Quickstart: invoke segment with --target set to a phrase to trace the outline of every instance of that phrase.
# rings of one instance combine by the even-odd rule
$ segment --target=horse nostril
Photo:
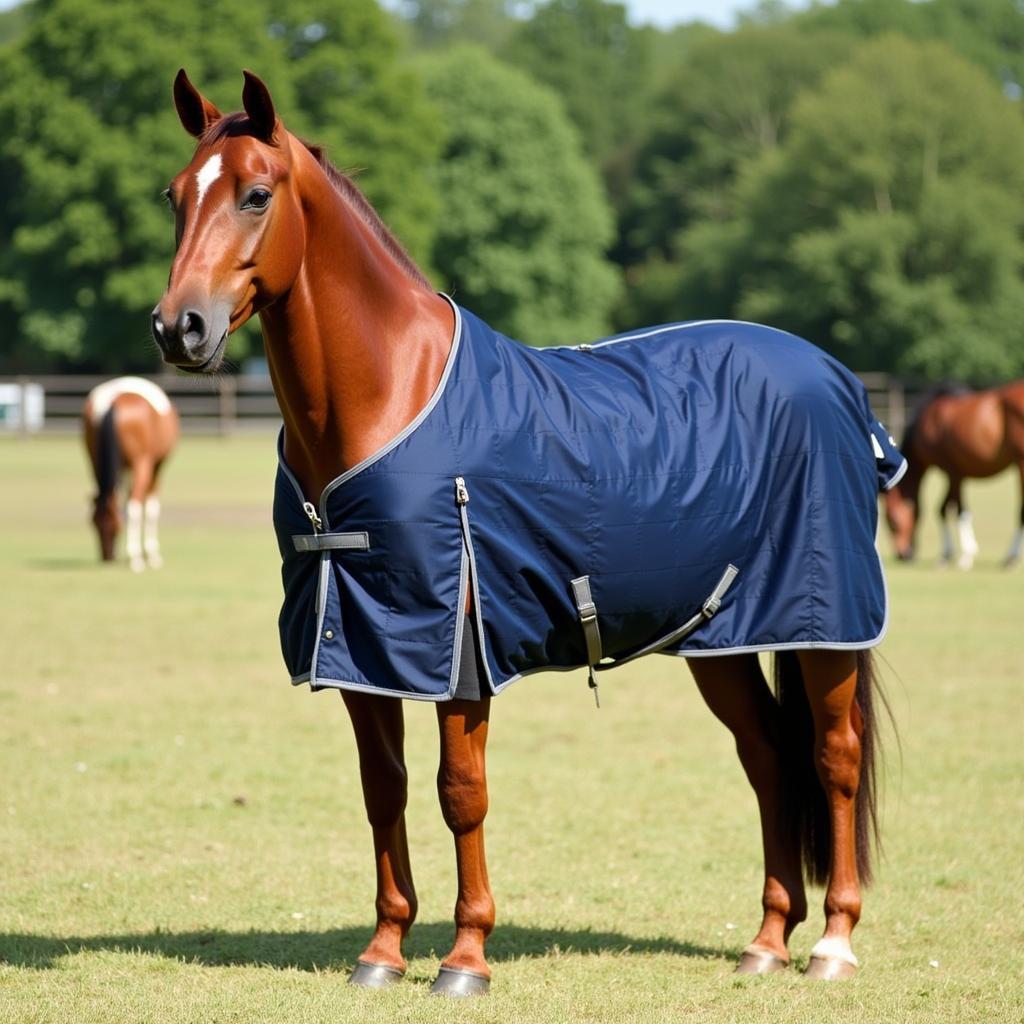
[[[179,319],[179,331],[181,339],[186,349],[198,346],[205,339],[206,331],[205,321],[201,314],[193,310],[184,310]]]

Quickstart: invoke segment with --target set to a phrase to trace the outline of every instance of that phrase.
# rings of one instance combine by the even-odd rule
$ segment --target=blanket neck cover
[[[885,583],[875,543],[879,489],[893,486],[905,469],[905,461],[873,413],[858,378],[823,351],[784,331],[742,322],[702,321],[659,327],[578,348],[533,349],[503,336],[457,306],[452,350],[436,393],[417,419],[382,450],[334,480],[313,507],[284,462],[282,436],[274,504],[285,596],[279,622],[283,654],[294,682],[434,701],[451,699],[457,680],[468,587],[472,588],[473,610],[489,687],[495,693],[528,672],[623,660],[648,648],[688,656],[800,648],[867,648],[880,642],[888,619]]]

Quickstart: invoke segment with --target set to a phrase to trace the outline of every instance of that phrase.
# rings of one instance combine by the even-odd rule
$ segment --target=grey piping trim
[[[486,638],[484,628],[478,582],[478,574],[471,532],[468,517],[467,504],[460,504],[459,509],[463,530],[464,546],[468,553],[469,561],[470,579],[473,595],[473,613],[477,628],[477,636],[481,660],[488,685],[491,689],[492,693],[497,694],[500,690],[495,685],[490,669],[487,653]]]
[[[369,538],[366,530],[343,533],[311,534],[292,535],[293,548],[298,552],[319,552],[331,550],[369,550]]]
[[[333,491],[357,475],[382,458],[413,433],[424,421],[440,400],[445,390],[454,365],[461,342],[463,324],[460,309],[449,296],[439,293],[449,304],[454,312],[455,320],[452,342],[442,375],[434,392],[427,403],[407,426],[381,448],[328,483],[321,494],[319,502],[319,513],[326,527],[330,523],[326,511],[326,503]]]
[[[606,663],[593,665],[598,671],[616,668],[646,655],[662,652],[663,648],[687,637],[703,624],[711,620],[718,610],[722,599],[731,587],[740,571],[730,562],[708,597],[703,603],[701,609],[688,620],[667,634],[634,652]]]
[[[900,466],[893,476],[883,484],[883,491],[889,491],[898,484],[906,473],[909,467],[908,460],[904,457]]]
[[[455,622],[455,635],[453,649],[452,665],[447,699],[451,699],[456,691],[461,667],[462,641],[465,618],[465,600],[468,575],[468,558],[464,539],[460,560],[460,573]]]
[[[325,688],[348,690],[432,702],[451,700],[457,687],[461,658],[461,646],[465,617],[464,612],[467,581],[470,574],[469,564],[472,556],[468,556],[464,537],[460,562],[460,578],[457,607],[455,611],[455,633],[451,674],[447,693],[434,695],[412,694],[407,691],[337,679],[319,677],[317,673],[318,660],[326,610],[326,583],[331,557],[325,552],[323,556],[316,597],[317,617],[317,634],[309,672],[291,678],[292,684],[310,683],[318,689]]]
[[[882,578],[885,609],[883,623],[877,636],[870,640],[858,642],[837,642],[819,641],[758,645],[710,650],[689,651],[685,650],[657,652],[666,656],[687,657],[713,657],[747,653],[769,652],[795,650],[860,650],[872,648],[880,644],[887,633],[890,617],[890,605],[887,579],[881,554],[876,546],[876,553]]]
[[[318,659],[325,615],[327,590],[326,583],[330,565],[330,555],[325,551],[321,557],[321,565],[318,579],[316,599],[317,615],[317,633],[311,660],[309,674],[311,682],[317,680],[317,671]]]
[[[651,330],[634,333],[624,336],[581,345],[547,346],[545,350],[564,349],[587,352],[604,347],[623,343],[671,331],[715,324],[732,324],[757,327],[794,337],[790,332],[767,325],[748,321],[727,319],[708,319],[688,322],[680,322],[662,326]]]
[[[659,651],[655,653],[670,657],[721,657],[735,654],[815,649],[824,650],[856,650],[869,649],[880,644],[886,635],[890,619],[890,606],[887,580],[881,555],[876,547],[876,552],[882,577],[885,605],[885,617],[879,633],[874,639],[855,643],[805,642],[750,646],[710,650],[697,650]],[[585,664],[570,666],[544,666],[517,673],[497,683],[493,682],[486,654],[479,600],[475,585],[475,571],[471,568],[474,586],[475,615],[480,639],[482,660],[489,685],[495,695],[524,677],[541,672],[568,672],[587,669]],[[423,695],[370,686],[342,680],[317,679],[316,687],[350,690],[434,703],[450,699],[450,695]],[[298,677],[291,677],[294,686],[311,680],[310,672]],[[319,630],[317,648],[314,652],[313,666],[319,643]]]

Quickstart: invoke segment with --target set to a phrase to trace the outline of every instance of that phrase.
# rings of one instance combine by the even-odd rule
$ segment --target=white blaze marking
[[[222,159],[220,154],[213,154],[197,173],[196,178],[198,194],[197,199],[197,209],[198,209],[208,188],[220,175],[221,171]]]

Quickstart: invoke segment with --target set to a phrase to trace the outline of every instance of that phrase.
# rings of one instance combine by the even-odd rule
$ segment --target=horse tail
[[[97,433],[95,466],[98,487],[97,506],[101,508],[103,504],[116,491],[121,463],[121,453],[116,431],[115,408],[113,403],[100,421]]]
[[[831,833],[829,807],[816,768],[814,725],[797,655],[792,651],[775,653],[775,691],[781,710],[785,792],[783,797],[790,833],[799,845],[805,877],[813,884],[826,884],[831,870]],[[861,770],[855,805],[855,845],[858,876],[863,885],[871,882],[873,857],[879,848],[876,766],[880,753],[876,696],[886,703],[878,686],[871,650],[859,650],[857,654],[857,677],[855,700],[861,719]]]

